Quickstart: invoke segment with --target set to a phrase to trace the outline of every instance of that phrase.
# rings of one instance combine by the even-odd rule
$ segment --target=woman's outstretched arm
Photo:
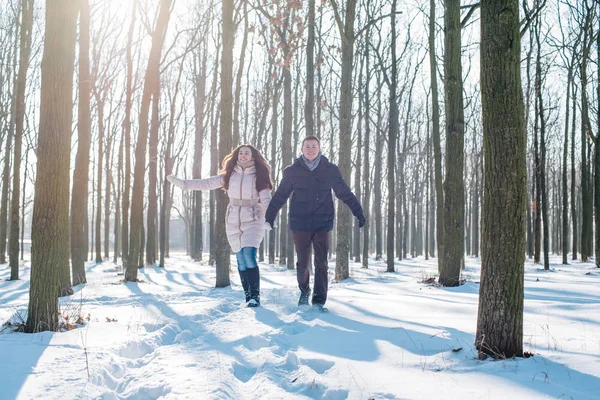
[[[172,175],[167,176],[167,180],[176,186],[184,190],[210,190],[217,189],[223,187],[223,175],[216,175],[208,178],[202,179],[197,179],[183,180]]]

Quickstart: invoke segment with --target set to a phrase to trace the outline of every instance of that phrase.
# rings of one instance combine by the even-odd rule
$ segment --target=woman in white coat
[[[256,259],[257,250],[264,237],[265,223],[265,213],[269,205],[273,186],[270,166],[259,151],[251,145],[244,144],[239,146],[224,158],[221,169],[217,175],[206,179],[199,179],[183,180],[171,175],[166,178],[173,184],[185,190],[210,190],[222,188],[227,192],[229,199],[229,204],[226,215],[226,231],[229,244],[236,255],[241,282],[245,293],[247,306],[255,307],[260,305],[260,278],[258,265]]]

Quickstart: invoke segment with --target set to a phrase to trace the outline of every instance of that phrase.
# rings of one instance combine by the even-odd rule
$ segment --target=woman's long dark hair
[[[249,144],[242,144],[237,147],[223,159],[221,169],[218,174],[224,174],[224,183],[223,188],[228,191],[229,185],[229,181],[238,160],[238,155],[241,148],[244,147],[251,149],[253,159],[255,164],[256,174],[256,190],[259,192],[265,189],[273,189],[273,183],[271,177],[271,168],[270,166],[260,152],[253,146]]]

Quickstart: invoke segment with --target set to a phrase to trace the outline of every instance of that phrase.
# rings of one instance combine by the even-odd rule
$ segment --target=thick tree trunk
[[[444,286],[457,286],[460,282],[460,271],[464,263],[464,120],[462,84],[461,49],[460,0],[445,0],[445,54],[444,58],[446,111],[446,175],[444,183],[443,250],[441,257],[439,283]]]
[[[523,355],[523,321],[525,225],[527,195],[526,182],[526,141],[522,92],[520,73],[520,50],[519,5],[518,0],[482,0],[481,5],[481,84],[485,167],[484,180],[481,283],[476,338],[476,346],[481,356],[510,357]]]
[[[346,5],[343,32],[339,32],[342,38],[342,54],[340,96],[339,161],[338,165],[342,176],[345,182],[350,182],[351,168],[352,126],[352,104],[353,100],[352,85],[352,76],[354,52],[354,29],[356,0],[347,0]],[[339,281],[349,278],[349,262],[351,227],[351,213],[345,203],[337,201],[337,234],[336,257],[335,280]]]
[[[11,218],[9,250],[9,261],[11,269],[10,280],[14,280],[19,279],[19,248],[20,226],[20,198],[21,194],[20,171],[21,164],[22,142],[24,127],[26,78],[29,65],[29,59],[31,48],[31,42],[33,22],[33,14],[34,0],[22,0],[21,5],[22,18],[20,30],[20,49],[19,66],[15,99],[16,103],[15,110],[15,120],[13,170],[13,184],[11,202]]]
[[[41,97],[40,102],[40,121],[37,151],[37,167],[32,224],[32,249],[31,276],[28,314],[25,331],[31,333],[42,331],[56,331],[58,327],[58,296],[62,289],[59,285],[59,275],[61,270],[69,270],[69,206],[71,131],[73,108],[72,100],[76,34],[76,23],[78,7],[74,7],[71,0],[57,0],[46,3],[45,40],[42,61]]]
[[[138,140],[136,145],[134,179],[132,194],[130,225],[129,250],[127,266],[125,276],[125,281],[137,281],[137,274],[142,246],[143,213],[144,179],[146,164],[146,152],[148,137],[148,121],[151,98],[159,85],[160,73],[160,60],[164,38],[164,32],[167,28],[170,14],[171,0],[161,0],[159,12],[154,33],[144,81],[144,86],[141,104],[139,122]]]
[[[73,286],[86,283],[85,261],[87,256],[87,208],[91,137],[91,124],[90,101],[91,92],[90,85],[89,45],[90,35],[90,13],[88,0],[80,0],[79,57],[79,76],[78,133],[78,147],[73,178],[73,187],[71,199],[71,257]]]
[[[232,130],[232,119],[233,99],[232,95],[233,77],[233,46],[235,30],[233,19],[234,5],[232,0],[223,0],[222,5],[222,31],[223,43],[221,61],[221,104],[219,144],[219,160],[221,160],[231,151],[232,145],[231,128]],[[230,247],[227,243],[225,217],[226,211],[228,204],[228,197],[224,191],[219,190],[217,197],[217,208],[215,234],[216,246],[216,287],[225,287],[230,285],[229,273],[230,259]]]

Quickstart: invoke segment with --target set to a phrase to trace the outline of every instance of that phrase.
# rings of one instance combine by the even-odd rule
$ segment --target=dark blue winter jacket
[[[290,230],[308,232],[327,231],[333,229],[334,215],[334,207],[332,195],[332,188],[338,199],[342,200],[359,220],[364,217],[363,210],[358,200],[344,181],[338,167],[334,164],[330,163],[326,157],[322,156],[318,166],[311,172],[301,155],[293,164],[285,168],[281,182],[272,199],[266,212],[265,219],[272,226],[278,212],[293,191],[289,209]]]

